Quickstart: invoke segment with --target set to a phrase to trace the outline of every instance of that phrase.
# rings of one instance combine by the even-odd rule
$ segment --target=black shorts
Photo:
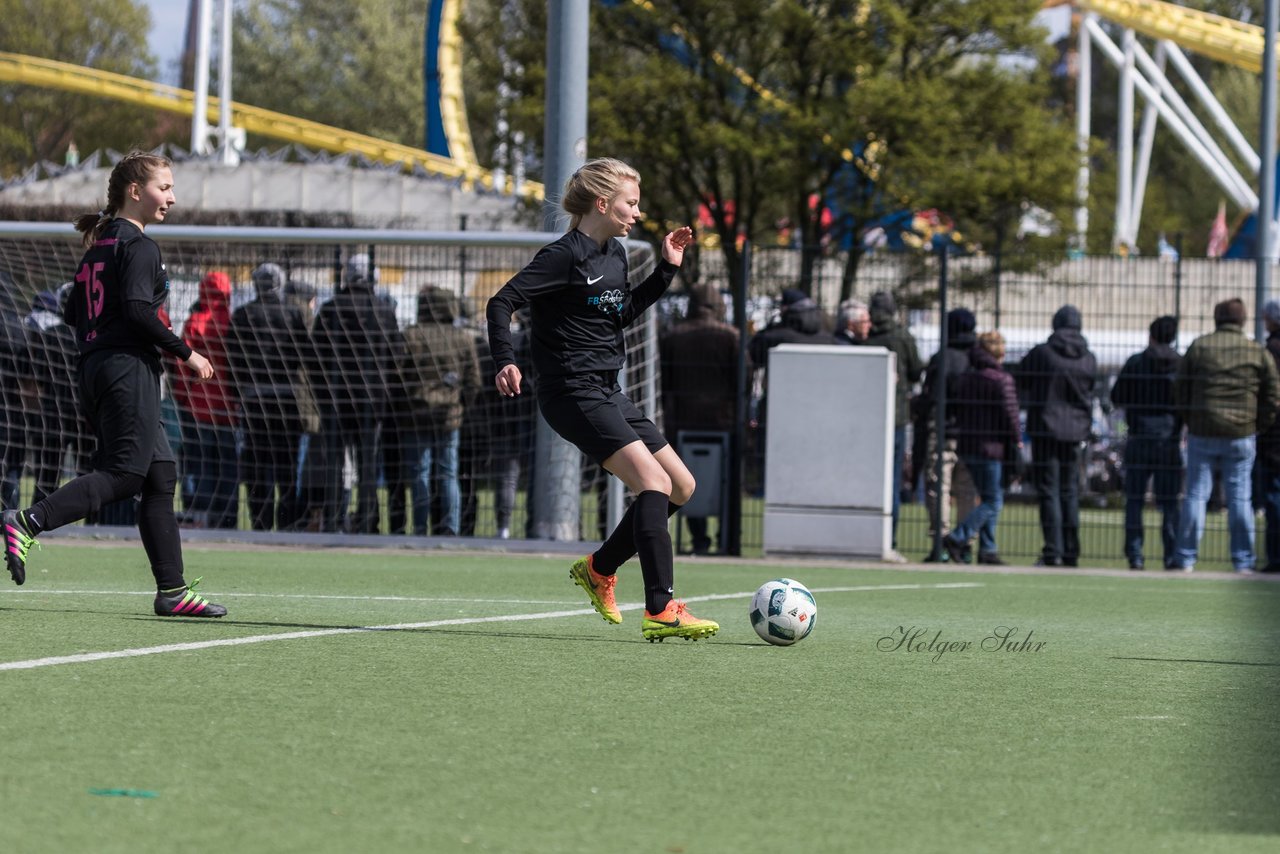
[[[669,444],[660,431],[621,390],[616,381],[606,384],[592,379],[577,378],[538,387],[538,406],[545,420],[559,435],[576,446],[596,463],[601,464],[620,449],[638,440],[643,442],[652,454]]]
[[[88,355],[81,363],[79,373],[79,388],[84,411],[98,439],[98,449],[94,459],[94,467],[99,470],[145,475],[154,461],[176,462],[161,421],[160,398],[160,360],[124,351],[100,351]]]

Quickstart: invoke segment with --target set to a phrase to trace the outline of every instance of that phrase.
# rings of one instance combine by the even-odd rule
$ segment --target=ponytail
[[[98,238],[102,230],[114,217],[116,211],[104,209],[93,213],[88,213],[77,216],[73,221],[75,229],[83,234],[82,240],[85,247],[90,247]]]

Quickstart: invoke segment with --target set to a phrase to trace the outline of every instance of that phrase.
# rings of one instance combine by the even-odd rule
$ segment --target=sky
[[[185,36],[188,0],[140,0],[151,11],[152,27],[148,40],[150,50],[157,57],[160,76],[159,82],[176,85],[179,81],[178,61],[181,55]]]

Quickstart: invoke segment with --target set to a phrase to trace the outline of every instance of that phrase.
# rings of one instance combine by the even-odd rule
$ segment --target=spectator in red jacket
[[[1002,474],[1003,462],[1011,450],[1021,447],[1019,408],[1014,379],[1002,367],[1006,344],[998,331],[978,335],[977,344],[970,352],[970,369],[956,380],[956,413],[957,451],[970,475],[982,502],[942,541],[953,561],[968,563],[971,556],[969,542],[980,533],[980,563],[1001,564],[995,544],[995,526],[1003,501]]]
[[[230,306],[232,289],[228,275],[223,272],[209,272],[199,284],[199,297],[183,327],[182,340],[195,351],[204,354],[213,366],[214,376],[210,381],[197,382],[192,370],[180,362],[172,373],[172,391],[180,413],[184,481],[193,488],[186,502],[186,519],[189,524],[214,528],[235,528],[237,523],[238,483],[235,432],[235,405],[226,381],[227,356],[225,338],[231,321]]]

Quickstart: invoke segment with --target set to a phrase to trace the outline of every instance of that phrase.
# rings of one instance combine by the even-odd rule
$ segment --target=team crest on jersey
[[[610,290],[602,292],[599,296],[591,296],[587,297],[587,303],[596,307],[606,314],[614,314],[621,313],[624,300],[624,295],[622,290]]]

